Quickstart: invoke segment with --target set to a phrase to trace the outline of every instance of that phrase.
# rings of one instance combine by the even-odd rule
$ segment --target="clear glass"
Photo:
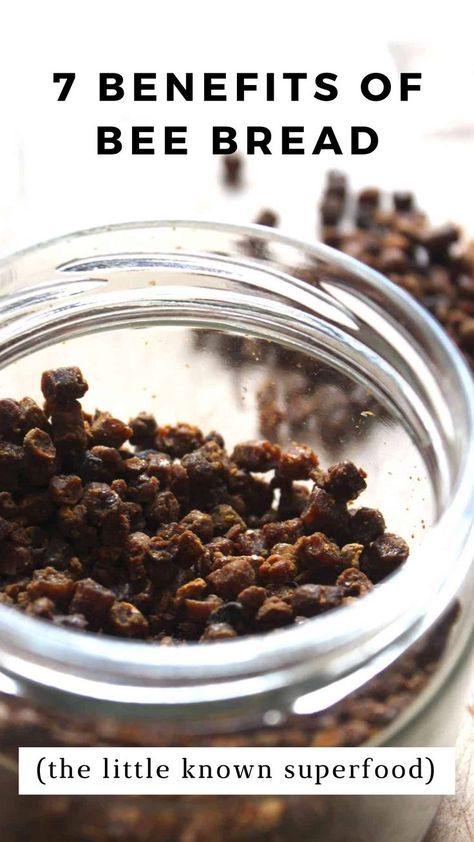
[[[0,264],[2,313],[0,325],[0,394],[38,396],[39,377],[44,368],[78,364],[92,383],[84,408],[104,407],[125,418],[143,409],[154,412],[161,424],[183,420],[222,432],[230,448],[238,440],[264,435],[284,443],[296,438],[316,448],[324,465],[344,456],[365,467],[370,482],[362,504],[381,508],[391,529],[409,539],[412,553],[405,567],[360,602],[281,631],[249,639],[173,648],[152,646],[67,631],[40,622],[0,605],[0,730],[2,805],[0,827],[7,842],[27,834],[40,819],[50,838],[114,840],[232,838],[236,840],[298,838],[334,840],[366,840],[368,831],[381,842],[420,842],[434,812],[436,798],[399,798],[268,798],[84,799],[26,799],[15,796],[17,745],[75,744],[146,745],[227,744],[350,745],[368,742],[401,745],[445,745],[453,741],[469,674],[469,650],[472,636],[473,540],[474,395],[470,373],[440,329],[407,295],[361,264],[326,247],[302,244],[268,230],[201,223],[165,222],[112,227],[74,234],[21,253]]]

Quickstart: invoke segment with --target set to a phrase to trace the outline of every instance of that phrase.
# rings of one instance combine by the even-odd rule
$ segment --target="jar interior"
[[[0,371],[0,395],[20,398],[26,394],[41,402],[40,381],[43,370],[75,364],[81,368],[91,387],[82,402],[85,411],[106,410],[125,421],[142,410],[153,413],[160,425],[186,422],[199,426],[205,434],[215,429],[224,436],[229,452],[238,441],[267,437],[284,445],[294,440],[311,446],[319,455],[323,468],[341,459],[351,459],[368,473],[368,488],[357,503],[381,509],[390,530],[403,535],[413,547],[420,543],[436,516],[436,490],[423,453],[423,445],[401,415],[395,394],[391,401],[375,381],[347,362],[343,371],[331,359],[326,346],[318,347],[302,337],[290,347],[285,337],[271,336],[265,326],[259,330],[234,331],[230,312],[226,326],[209,319],[190,317],[187,325],[170,324],[167,315],[162,320],[158,309],[134,325],[133,314],[126,328],[107,321],[107,313],[92,333],[74,335],[85,328],[73,320],[61,329],[61,341],[33,348]],[[40,330],[34,346],[45,343]]]

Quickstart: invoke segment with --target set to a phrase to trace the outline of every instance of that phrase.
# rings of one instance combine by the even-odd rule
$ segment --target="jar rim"
[[[340,608],[309,621],[268,634],[204,645],[190,643],[181,647],[163,647],[74,632],[43,623],[39,634],[39,621],[0,605],[0,668],[14,693],[14,685],[45,699],[67,695],[89,701],[92,706],[124,707],[136,716],[137,709],[174,716],[177,706],[185,717],[245,700],[247,706],[261,706],[264,697],[266,706],[286,689],[294,699],[316,690],[322,692],[341,681],[356,683],[391,662],[407,645],[433,623],[454,596],[472,561],[474,489],[471,481],[474,470],[474,384],[466,363],[438,323],[408,294],[374,270],[324,244],[311,244],[261,226],[187,220],[164,220],[111,225],[74,232],[30,247],[0,260],[0,272],[21,260],[53,247],[97,235],[151,228],[208,229],[290,246],[312,257],[327,260],[333,267],[355,274],[381,295],[388,306],[393,302],[443,356],[457,384],[469,434],[462,474],[448,506],[413,554],[415,562],[397,572],[361,602]],[[429,563],[440,556],[450,536],[456,536],[457,559],[448,576],[441,563]],[[313,295],[312,287],[303,280],[289,277],[288,282]],[[340,611],[345,615],[343,634],[340,628]],[[423,573],[429,564],[430,582]]]

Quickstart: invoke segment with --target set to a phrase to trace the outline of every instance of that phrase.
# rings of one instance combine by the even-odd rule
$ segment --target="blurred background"
[[[348,173],[354,189],[371,184],[390,189],[413,189],[435,223],[453,220],[473,231],[472,198],[474,183],[474,58],[471,46],[473,6],[470,0],[456,0],[446,5],[421,2],[339,4],[331,11],[326,4],[295,0],[290,7],[268,2],[229,4],[214,2],[163,4],[149,1],[66,4],[48,0],[35,4],[3,4],[1,13],[0,89],[4,119],[0,136],[0,254],[78,228],[119,221],[172,217],[203,218],[245,222],[252,220],[263,205],[276,209],[287,232],[310,239],[316,236],[316,209],[326,170],[336,167]],[[309,93],[298,102],[289,102],[286,87],[268,104],[259,93],[249,94],[246,103],[224,102],[202,103],[198,92],[195,102],[166,103],[161,96],[160,73],[194,71],[197,91],[201,72],[252,72],[337,72],[339,96],[333,103],[317,102]],[[211,155],[211,125],[265,125],[275,130],[282,125],[305,125],[306,148],[311,149],[323,125],[333,125],[344,153],[282,157],[276,146],[273,156],[254,155],[246,160],[244,192],[226,191],[219,177],[222,159]],[[392,96],[383,102],[366,102],[358,87],[365,72],[385,72],[393,81]],[[379,149],[367,156],[350,156],[348,148],[350,125],[372,125],[379,134]],[[125,150],[117,156],[96,155],[96,125],[118,125],[123,131]],[[119,72],[125,77],[126,95],[122,102],[98,102],[98,72]],[[162,125],[188,125],[188,156],[164,157]],[[156,155],[139,157],[130,154],[129,126],[154,124]],[[145,103],[132,102],[132,72],[157,72],[158,101]],[[396,81],[399,71],[422,72],[422,90],[401,104]],[[66,102],[56,102],[60,87],[51,81],[54,72],[76,72],[76,82]]]

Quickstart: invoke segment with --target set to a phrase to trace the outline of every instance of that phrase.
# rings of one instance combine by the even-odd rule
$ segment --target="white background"
[[[295,0],[290,4],[258,0],[233,3],[211,0],[166,3],[154,0],[67,3],[44,0],[34,3],[3,3],[0,13],[0,88],[3,117],[0,139],[0,249],[4,252],[69,230],[115,221],[172,217],[192,217],[250,221],[264,204],[276,207],[287,231],[309,238],[315,236],[315,209],[325,170],[335,166],[349,172],[356,187],[372,182],[390,188],[415,187],[422,203],[438,221],[459,220],[472,229],[474,86],[471,0],[456,0],[445,5],[428,2],[340,2],[336,4]],[[199,72],[244,72],[337,72],[340,94],[332,104],[307,98],[292,104],[282,92],[275,103],[265,103],[255,93],[244,103],[165,103],[133,103],[129,84],[126,99],[116,103],[98,102],[98,72],[121,72],[129,82],[135,72]],[[313,156],[257,156],[248,161],[246,193],[230,197],[218,183],[219,160],[210,154],[210,125],[223,123],[238,126],[256,123],[273,127],[305,124],[310,148],[325,124],[333,125],[345,151],[350,124],[371,124],[380,134],[379,150],[369,156],[335,156],[330,152]],[[117,156],[96,156],[96,125],[117,124],[125,131],[132,124],[156,125],[157,154],[134,158],[127,151]],[[423,72],[422,92],[413,94],[407,104],[394,98],[378,103],[365,102],[358,85],[365,72],[384,71],[395,81],[397,70]],[[189,128],[189,156],[163,157],[160,126],[185,123]],[[77,81],[66,103],[57,103],[58,87],[52,83],[53,71],[76,71]]]
[[[260,748],[224,747],[158,748],[103,747],[81,748],[19,748],[19,794],[52,795],[56,794],[131,795],[250,795],[380,794],[453,794],[455,783],[454,748],[427,748]],[[236,775],[232,770],[233,764],[254,766],[256,774],[249,770],[250,777]],[[160,766],[160,774],[149,778],[143,776],[148,756],[155,768]],[[62,779],[57,776],[62,757],[69,766]],[[271,778],[263,769],[261,778],[257,776],[259,763],[270,766]],[[206,769],[200,779],[198,764],[211,766],[211,779]],[[125,760],[131,764],[129,778],[122,772]],[[293,766],[294,776],[288,778],[285,773],[287,763]],[[119,779],[111,777],[116,759],[119,770]],[[135,776],[133,769],[136,762],[142,764],[139,777]],[[226,769],[219,775],[216,770],[221,764],[231,770],[228,778]],[[104,777],[104,757],[108,758],[108,777]],[[54,763],[54,776],[48,776],[49,763]],[[368,761],[366,776],[362,767],[366,757]],[[360,767],[351,773],[350,764],[356,764]],[[300,763],[304,767],[301,778],[299,771]],[[78,769],[87,765],[89,769],[83,769],[79,776]],[[399,767],[392,776],[393,766]]]

